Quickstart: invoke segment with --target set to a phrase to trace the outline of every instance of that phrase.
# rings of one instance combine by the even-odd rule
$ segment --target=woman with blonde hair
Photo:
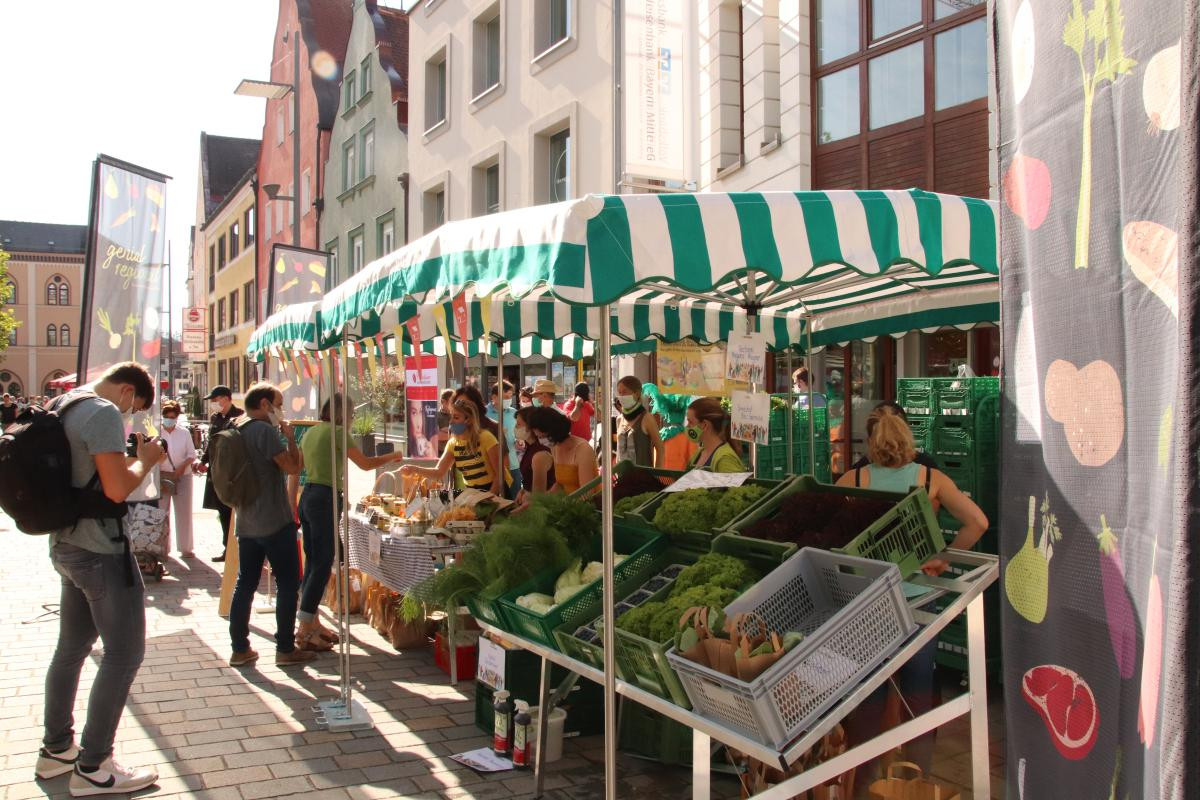
[[[689,439],[698,445],[699,449],[688,464],[689,468],[708,467],[714,472],[743,472],[747,471],[741,458],[731,443],[729,433],[729,418],[722,407],[720,400],[714,397],[704,397],[695,400],[687,407],[685,432]]]
[[[906,494],[912,487],[924,486],[936,509],[943,505],[962,525],[950,546],[959,549],[970,550],[988,528],[988,519],[981,509],[943,472],[917,463],[914,439],[908,424],[890,406],[879,406],[871,413],[866,423],[869,464],[864,468],[850,470],[837,482],[837,486],[852,486]],[[923,565],[923,571],[932,576],[940,575],[949,565],[943,558],[933,557]]]
[[[452,403],[450,427],[451,437],[444,452],[435,467],[421,467],[407,464],[400,469],[402,475],[412,475],[439,480],[443,479],[452,466],[459,473],[465,487],[488,491],[498,496],[503,496],[504,488],[512,480],[507,467],[501,464],[499,443],[496,437],[482,426],[481,415],[475,403],[467,397],[461,396]]]

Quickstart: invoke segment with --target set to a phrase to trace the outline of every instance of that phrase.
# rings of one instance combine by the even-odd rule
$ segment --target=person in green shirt
[[[304,572],[300,588],[300,598],[298,614],[299,628],[296,641],[297,648],[310,650],[330,650],[337,639],[336,634],[320,625],[317,611],[331,573],[334,553],[333,480],[332,450],[335,446],[339,463],[343,463],[346,456],[360,469],[373,470],[386,464],[401,460],[402,456],[399,452],[369,457],[352,444],[346,449],[343,442],[341,395],[335,395],[332,404],[336,409],[332,416],[337,419],[337,425],[331,424],[331,402],[327,400],[322,409],[319,423],[311,428],[302,439],[300,448],[306,477],[306,483],[299,502],[299,515],[303,534]]]
[[[687,407],[685,432],[690,440],[696,443],[699,449],[689,463],[689,468],[700,468],[707,467],[714,472],[747,472],[743,462],[731,443],[729,436],[729,419],[717,397],[703,397],[695,400]]]

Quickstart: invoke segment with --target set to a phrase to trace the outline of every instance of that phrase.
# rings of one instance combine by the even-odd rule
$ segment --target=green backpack
[[[255,420],[245,419],[215,434],[209,444],[209,468],[213,489],[222,503],[234,509],[238,509],[249,505],[258,498],[260,489],[257,475],[250,463],[246,441],[240,428]]]

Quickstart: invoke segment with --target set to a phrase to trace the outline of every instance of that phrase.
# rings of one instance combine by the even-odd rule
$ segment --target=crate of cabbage
[[[583,625],[600,612],[603,591],[600,536],[594,536],[584,556],[569,563],[565,569],[549,569],[518,585],[500,597],[497,604],[510,632],[556,649],[555,629],[564,625]],[[645,580],[656,557],[668,547],[668,541],[659,533],[620,521],[615,521],[613,542],[615,551],[614,584],[618,594],[630,592]]]
[[[924,488],[917,488],[904,495],[864,489],[835,487],[817,482],[811,476],[797,476],[769,497],[728,524],[726,530],[754,538],[792,543],[799,547],[813,547],[895,563],[904,579],[918,571],[923,563],[944,549],[945,543],[939,523]]]
[[[662,492],[626,514],[627,519],[648,525],[668,536],[674,544],[692,548],[700,552],[709,551],[714,536],[730,522],[770,498],[777,491],[786,485],[787,481],[750,478],[741,486],[724,489],[693,489],[677,492]]]
[[[623,598],[616,606],[615,656],[618,677],[687,708],[687,697],[665,655],[672,642],[679,618],[688,607],[713,605],[721,606],[734,599],[795,552],[794,546],[751,539],[733,534],[722,534],[713,541],[711,553],[701,554],[673,545],[656,558],[645,581],[630,592],[617,595]],[[584,625],[565,625],[554,634],[563,653],[599,669],[603,669],[603,653],[600,643],[600,619],[594,619]]]
[[[771,747],[781,748],[806,729],[906,640],[916,627],[902,590],[899,571],[891,564],[804,548],[737,600],[724,607],[726,619],[751,611],[761,617],[768,631],[785,634],[786,653],[756,678],[745,682],[688,659],[672,648],[666,656],[676,671],[696,712]]]

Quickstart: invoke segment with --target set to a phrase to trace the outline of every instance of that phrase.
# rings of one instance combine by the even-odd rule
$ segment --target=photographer
[[[158,776],[154,768],[130,769],[117,764],[112,757],[115,734],[131,686],[141,664],[145,649],[145,617],[141,576],[133,566],[118,518],[81,517],[70,527],[50,533],[51,561],[62,578],[59,640],[46,677],[43,745],[34,771],[41,780],[72,772],[69,789],[73,795],[133,792],[156,783]],[[139,436],[135,459],[125,457],[125,416],[149,408],[154,398],[154,385],[148,372],[137,363],[127,362],[110,367],[97,382],[62,396],[59,405],[74,404],[62,414],[63,428],[71,450],[72,485],[80,491],[80,499],[90,507],[124,503],[163,456],[162,446]],[[81,670],[97,638],[102,642],[103,654],[90,694],[81,748],[74,743],[73,712]]]

